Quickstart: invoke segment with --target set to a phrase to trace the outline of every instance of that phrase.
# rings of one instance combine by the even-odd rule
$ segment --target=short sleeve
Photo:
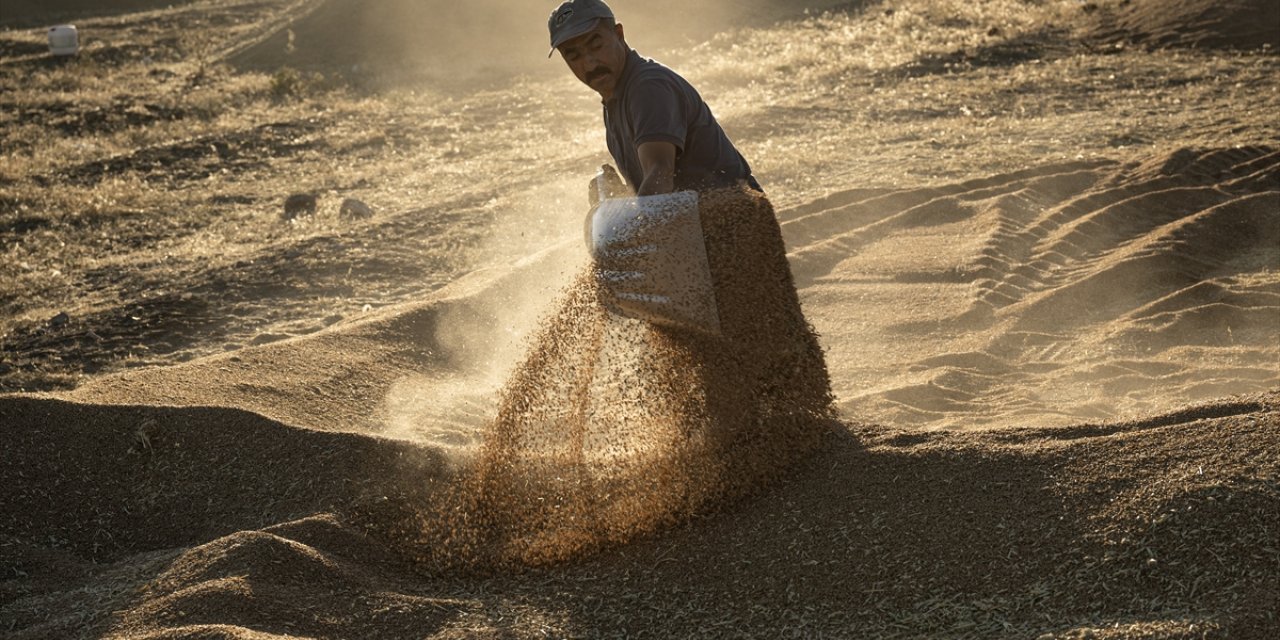
[[[648,142],[669,142],[675,146],[678,154],[683,153],[688,132],[686,106],[679,89],[674,83],[664,78],[649,78],[640,80],[628,92],[628,107],[632,120],[636,147]]]

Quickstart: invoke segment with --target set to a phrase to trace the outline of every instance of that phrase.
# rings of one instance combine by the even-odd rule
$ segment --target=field
[[[15,1],[0,8],[0,421],[0,630],[15,638],[826,637],[1265,638],[1280,630],[1280,37],[1280,12],[1263,0],[1055,0],[679,3],[614,1],[631,43],[689,77],[751,163],[777,209],[800,299],[825,351],[840,419],[816,453],[761,491],[566,563],[497,572],[427,571],[363,526],[369,514],[430,502],[465,468],[496,410],[496,397],[542,318],[587,259],[580,243],[588,180],[607,158],[597,99],[546,52],[542,4],[389,1],[376,10],[348,0],[84,3]],[[85,49],[71,60],[48,56],[43,27],[62,20],[78,25]],[[285,214],[287,197],[315,196],[314,214]],[[371,211],[343,211],[349,197]]]

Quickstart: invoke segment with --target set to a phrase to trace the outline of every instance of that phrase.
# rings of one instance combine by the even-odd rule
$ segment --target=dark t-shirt
[[[612,99],[603,104],[608,148],[622,175],[634,190],[642,184],[644,176],[638,155],[638,147],[645,142],[662,141],[675,145],[677,151],[674,179],[674,190],[701,190],[738,184],[741,180],[751,180],[751,170],[747,162],[730,141],[699,94],[687,81],[670,69],[631,50]]]

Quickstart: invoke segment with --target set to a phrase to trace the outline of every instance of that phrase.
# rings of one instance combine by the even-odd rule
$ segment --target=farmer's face
[[[590,31],[563,43],[558,48],[563,58],[578,79],[601,95],[606,100],[611,97],[621,75],[628,51],[624,38],[623,26],[619,24],[611,25],[602,22]]]

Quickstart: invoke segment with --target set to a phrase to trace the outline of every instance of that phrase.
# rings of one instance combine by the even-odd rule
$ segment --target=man
[[[686,80],[667,67],[643,57],[627,44],[623,27],[602,0],[573,0],[563,3],[548,19],[553,54],[557,49],[577,78],[602,96],[608,148],[622,174],[636,195],[647,196],[686,190],[706,191],[710,189],[746,185],[760,192],[747,162],[732,144],[697,91]]]
[[[687,371],[689,379],[670,386],[702,390],[698,393],[665,394],[683,399],[684,405],[669,409],[681,424],[702,425],[699,442],[712,453],[718,470],[689,485],[688,502],[692,505],[709,496],[738,494],[767,479],[815,445],[821,431],[834,415],[828,375],[818,339],[802,313],[776,216],[745,159],[732,144],[697,91],[673,71],[636,53],[626,42],[624,30],[602,0],[572,0],[559,5],[548,21],[553,53],[558,50],[575,76],[602,96],[608,148],[631,189],[640,197],[689,190],[698,192],[699,215],[721,331],[718,336],[656,328],[648,334],[656,347],[639,371]]]

